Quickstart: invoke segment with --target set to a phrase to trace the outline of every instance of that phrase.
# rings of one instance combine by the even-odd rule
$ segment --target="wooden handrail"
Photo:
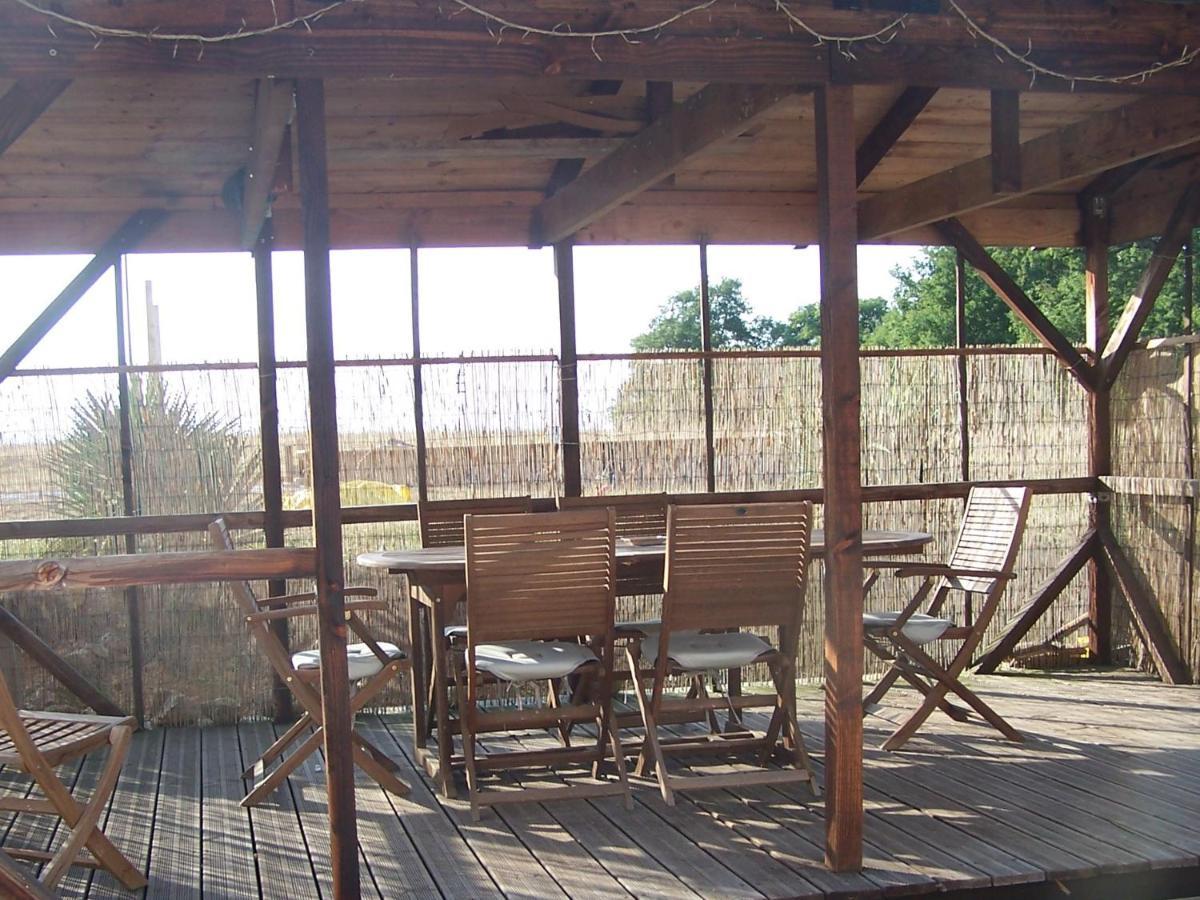
[[[78,537],[102,537],[129,534],[156,534],[202,532],[217,517],[224,519],[230,530],[262,529],[264,511],[249,511],[147,516],[13,521],[0,521],[0,541]],[[865,503],[964,498],[973,486],[1025,485],[1035,494],[1066,494],[1107,492],[1107,487],[1092,476],[1042,479],[1018,479],[865,486],[862,491]],[[800,501],[823,502],[822,488],[788,490],[667,494],[668,502],[677,504]],[[416,503],[345,507],[342,511],[342,525],[417,521]],[[284,528],[299,528],[312,526],[311,510],[285,510],[283,517]],[[533,511],[553,511],[556,507],[556,498],[538,498],[533,501]],[[611,495],[614,502],[633,501],[642,496],[661,499],[663,494],[643,495]]]

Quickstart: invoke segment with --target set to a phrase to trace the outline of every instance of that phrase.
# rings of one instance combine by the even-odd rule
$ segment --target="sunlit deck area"
[[[1125,885],[1130,897],[1143,886],[1171,884],[1181,889],[1199,876],[1200,821],[1200,688],[1170,688],[1129,672],[1099,671],[1081,674],[987,676],[971,679],[974,687],[1028,737],[1023,745],[1013,745],[977,725],[938,720],[899,754],[867,750],[865,860],[862,874],[833,874],[822,863],[823,811],[802,786],[684,794],[675,808],[666,807],[652,783],[638,784],[632,813],[615,797],[503,808],[472,824],[465,800],[441,800],[412,765],[410,728],[404,716],[364,716],[363,730],[399,762],[414,791],[409,799],[395,799],[360,776],[357,801],[364,896],[527,897],[585,896],[744,897],[892,896],[1006,886],[1019,891],[1059,881],[1077,897]],[[259,722],[230,727],[159,729],[139,733],[108,812],[106,830],[150,876],[147,897],[332,897],[324,777],[319,762],[309,762],[272,800],[249,812],[237,805],[244,789],[238,774],[272,738],[272,725]],[[61,887],[65,897],[119,896],[112,876],[75,870]],[[822,702],[816,689],[801,689],[800,718],[820,765]],[[897,703],[866,719],[867,745],[876,745],[905,710]],[[7,845],[39,846],[51,836],[25,824],[7,829]],[[96,769],[87,764],[72,774],[80,786],[95,778]]]

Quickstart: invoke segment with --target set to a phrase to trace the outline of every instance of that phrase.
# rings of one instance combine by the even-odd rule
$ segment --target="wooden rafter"
[[[552,196],[577,177],[582,172],[586,159],[582,157],[564,158],[557,159],[555,166],[543,192],[545,197]],[[612,96],[618,94],[622,86],[622,81],[597,81],[590,86],[588,92],[589,96]]]
[[[1099,361],[1100,382],[1103,387],[1109,387],[1114,383],[1131,351],[1180,252],[1200,214],[1200,183],[1194,183],[1184,193],[1174,208],[1151,258],[1108,341]]]
[[[937,88],[911,87],[905,89],[857,148],[856,157],[856,182],[860,186],[883,160],[937,93]]]
[[[254,128],[249,160],[246,167],[242,203],[242,220],[241,241],[244,249],[253,248],[269,212],[277,164],[283,147],[287,126],[291,120],[294,108],[294,85],[290,81],[265,78],[258,81],[256,89]]]
[[[1054,352],[1059,361],[1089,390],[1093,389],[1095,377],[1091,366],[1076,349],[1049,320],[1017,284],[995,261],[962,224],[954,218],[937,224],[937,229],[947,242],[959,251],[1007,306],[1024,322],[1042,343]]]
[[[70,80],[58,79],[32,79],[15,82],[0,100],[0,154],[4,153],[49,107],[70,84]]]
[[[1021,144],[1019,158],[1021,180],[1018,191],[998,196],[993,189],[993,160],[990,155],[867,199],[860,206],[860,241],[872,240],[990,206],[1015,196],[1045,190],[1066,182],[1098,174],[1117,165],[1183,146],[1200,139],[1200,99],[1178,97],[1150,98],[1100,114]]]
[[[990,97],[992,188],[995,194],[1011,194],[1019,192],[1021,185],[1020,130],[1020,93],[1013,90],[992,90]]]
[[[115,262],[119,256],[133,248],[167,217],[167,212],[158,210],[142,210],[130,217],[104,244],[78,274],[25,330],[0,357],[0,382],[6,379],[37,344]]]
[[[671,174],[688,160],[722,141],[736,137],[779,102],[795,92],[791,86],[747,86],[709,85],[644,130],[536,208],[533,217],[533,242],[539,244],[554,243],[568,237],[634,196]]]

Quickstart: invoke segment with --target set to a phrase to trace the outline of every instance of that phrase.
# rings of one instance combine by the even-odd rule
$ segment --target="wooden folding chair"
[[[480,807],[504,803],[624,794],[627,809],[632,807],[621,744],[611,708],[614,637],[615,535],[611,509],[516,515],[466,517],[467,645],[456,653],[454,670],[461,714],[464,754],[472,815],[478,818]],[[592,783],[513,791],[482,790],[480,772],[580,763],[592,763]],[[547,704],[529,709],[485,710],[480,703],[480,687],[489,681],[516,684],[542,682],[550,685]],[[479,734],[555,728],[563,746],[511,752],[479,753],[476,744]],[[557,683],[574,673],[594,680],[586,701],[564,706],[557,696]],[[572,746],[565,726],[586,721],[594,722],[597,734],[591,746]],[[618,781],[599,781],[601,765],[608,755],[610,747]]]
[[[874,569],[894,568],[897,578],[920,577],[924,581],[902,611],[864,614],[864,642],[868,651],[891,665],[864,700],[864,708],[878,703],[899,678],[905,680],[924,696],[920,705],[884,742],[881,749],[896,750],[904,745],[937,707],[959,722],[969,718],[968,711],[948,701],[947,694],[954,693],[1011,741],[1023,741],[1023,737],[960,680],[998,607],[1005,589],[1011,579],[1028,512],[1031,492],[1025,487],[972,488],[959,533],[948,563],[943,565],[897,561],[870,561],[863,564]],[[945,615],[947,602],[955,592],[965,593],[964,611],[965,625],[959,626]],[[942,664],[923,648],[940,641],[960,641],[948,664]],[[972,617],[972,597],[976,593],[983,598],[976,614]],[[868,577],[865,587],[868,591],[878,578],[877,570]]]
[[[675,791],[804,781],[818,791],[796,717],[795,674],[799,631],[803,614],[812,514],[810,503],[763,503],[747,505],[671,506],[668,513],[666,561],[661,629],[630,645],[627,651],[645,734],[635,772],[643,776],[653,766],[664,800],[673,806]],[[705,686],[705,673],[714,670],[738,670],[758,663],[767,665],[775,690],[770,694],[712,697]],[[667,754],[743,754],[756,753],[758,768],[728,774],[681,776],[667,772]],[[709,734],[667,738],[659,735],[659,726],[698,718],[709,717]],[[741,722],[742,710],[769,707],[773,710],[765,731],[748,731]],[[693,691],[688,697],[668,698],[663,690],[668,676],[685,675],[692,679]],[[737,629],[772,626],[779,628],[778,649],[758,635]],[[729,716],[724,730],[720,727],[715,714],[724,708]],[[786,768],[766,768],[774,757]]]
[[[25,772],[43,793],[41,798],[0,796],[0,809],[25,814],[57,816],[63,820],[64,841],[54,853],[7,847],[2,851],[14,859],[45,863],[39,885],[21,883],[21,873],[6,861],[0,883],[5,889],[4,896],[43,896],[58,883],[71,865],[108,870],[128,890],[137,890],[148,884],[145,876],[107,839],[98,824],[115,788],[137,724],[133,717],[115,717],[18,710],[4,677],[0,675],[0,764]],[[54,768],[107,745],[108,760],[86,805],[79,803],[56,773]]]
[[[560,497],[557,502],[560,510],[612,508],[615,515],[615,528],[617,540],[635,543],[665,538],[668,501],[666,493],[648,496],[580,497],[576,498]],[[618,597],[640,596],[661,594],[662,588],[661,578],[657,573],[649,574],[644,567],[628,567],[618,566],[616,592]],[[652,623],[617,623],[618,636],[628,625],[636,629],[636,625]]]
[[[305,712],[242,775],[256,782],[241,803],[245,807],[255,806],[280,786],[307,757],[323,745],[323,722],[320,692],[320,658],[318,650],[305,650],[290,655],[269,626],[272,620],[317,614],[316,595],[309,593],[257,600],[248,581],[232,582],[232,591],[244,613],[246,626],[279,678],[287,685]],[[373,588],[347,588],[344,595],[369,599],[346,600],[347,625],[362,642],[348,645],[349,679],[358,685],[351,698],[351,712],[356,714],[410,666],[404,652],[394,644],[377,641],[359,615],[362,611],[386,609]],[[354,762],[385,789],[398,796],[408,795],[409,786],[395,775],[398,765],[357,731],[353,735]],[[218,550],[235,550],[234,544],[224,521],[220,518],[209,525],[210,538]],[[280,763],[268,773],[269,766],[278,759]],[[286,759],[283,754],[296,743]]]

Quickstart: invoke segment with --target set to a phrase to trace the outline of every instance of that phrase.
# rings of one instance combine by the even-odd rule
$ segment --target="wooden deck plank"
[[[164,733],[161,729],[136,734],[120,775],[103,828],[109,838],[141,872],[145,873],[149,862],[162,762]],[[97,871],[92,874],[87,896],[101,900],[127,900],[129,893],[108,871]],[[101,758],[107,763],[106,754],[100,753]]]
[[[200,728],[165,728],[158,803],[156,808],[149,866],[147,896],[168,900],[200,900],[201,837]]]
[[[72,774],[72,780],[67,780],[67,775],[61,776],[77,800],[86,802],[99,778],[103,763],[103,753],[91,753],[67,769],[67,774]],[[65,829],[61,820],[47,816],[24,816],[26,824],[39,819],[32,832],[42,836],[42,848],[32,841],[26,847],[55,851],[66,838]],[[63,897],[75,898],[84,896],[92,874],[86,869],[73,867],[65,873],[56,890]],[[30,795],[36,797],[41,796],[39,791]]]
[[[416,770],[393,738],[393,728],[411,738],[411,732],[398,722],[371,716],[360,719],[359,725],[364,734],[400,764],[400,776],[412,787],[409,798],[386,797],[440,892],[447,898],[463,898],[495,895],[498,889],[477,857],[458,832],[457,828],[436,800],[425,778]],[[387,895],[382,883],[381,890]]]
[[[263,900],[304,900],[320,896],[316,878],[290,791],[282,787],[249,811]],[[238,763],[239,771],[249,767],[275,739],[275,733],[268,722],[251,722],[238,725],[240,752]]]
[[[237,730],[232,725],[204,728],[201,733],[201,778],[202,800],[201,848],[202,858],[201,888],[204,896],[218,896],[224,898],[260,898],[260,890],[249,816],[239,803],[244,793],[241,775],[242,768]]]

